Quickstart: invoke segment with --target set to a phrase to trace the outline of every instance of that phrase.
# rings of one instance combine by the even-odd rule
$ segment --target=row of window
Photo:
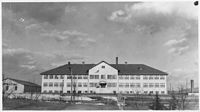
[[[90,75],[90,79],[106,79],[106,75]],[[107,75],[107,79],[117,79],[117,76],[115,75]]]
[[[151,83],[147,84],[149,83],[144,83],[143,86],[145,88],[149,88],[147,87],[151,88],[155,87],[156,88],[160,88],[158,87],[162,88],[165,88],[165,83]],[[139,83],[119,83],[119,87],[123,87],[127,88],[131,87],[129,88],[137,88],[141,87],[141,84]],[[62,82],[53,82],[55,83],[51,82],[47,83],[48,82],[44,82],[43,85],[43,87],[48,87],[46,86],[53,87],[63,87],[64,85],[64,83]],[[79,82],[79,83],[76,84],[75,82],[73,85],[75,87],[88,87],[88,83],[87,82],[83,83]],[[89,82],[89,87],[95,87],[99,86],[98,83],[91,82],[90,84]],[[107,87],[117,87],[117,83],[107,83]],[[69,81],[67,84],[67,87],[71,87],[71,83]]]
[[[151,83],[147,84],[149,83],[144,83],[143,86],[145,88],[149,88],[147,87],[152,88],[154,87],[159,88],[157,87],[165,88],[165,83]]]
[[[120,79],[130,80],[128,79],[135,80],[133,79],[140,80],[140,75],[133,76],[127,75],[119,75],[119,79],[122,80]],[[164,80],[165,78],[164,76],[160,76],[156,75],[158,76],[143,76],[143,79],[146,80],[153,80],[153,79],[157,80],[161,79],[159,80]],[[64,75],[44,75],[44,79],[64,79]],[[88,79],[88,76],[87,75],[81,76],[83,75],[75,76],[68,75],[67,78],[68,79],[72,79],[70,78],[77,79]],[[90,79],[106,79],[106,75],[90,75]],[[107,79],[117,79],[117,75],[107,75]]]
[[[145,91],[142,93],[147,94],[157,94],[155,93],[161,94],[165,94],[165,91]],[[140,94],[140,92],[139,91],[135,92],[137,91],[120,91],[120,93],[129,94]],[[43,93],[62,93],[62,91],[54,90],[55,91],[51,90],[47,91],[48,90],[44,90]],[[73,91],[73,93],[96,93],[95,91]],[[71,91],[67,91],[67,93],[72,93]],[[116,93],[116,91],[113,91],[113,93]]]

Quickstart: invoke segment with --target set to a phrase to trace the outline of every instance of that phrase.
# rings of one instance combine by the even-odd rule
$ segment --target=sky
[[[126,60],[130,64],[145,64],[168,73],[168,86],[171,82],[172,87],[176,89],[185,84],[191,80],[195,81],[195,87],[198,86],[198,9],[193,2],[187,1],[183,2],[119,2],[106,3],[102,2],[94,3],[79,2],[61,3],[2,3],[2,42],[3,72],[6,77],[10,77],[18,79],[25,80],[41,84],[41,78],[40,73],[45,71],[68,63],[69,60],[72,63],[82,63],[83,61],[87,64],[96,64],[101,61],[105,61],[109,63],[115,63],[115,57],[119,57],[119,63],[123,64]]]

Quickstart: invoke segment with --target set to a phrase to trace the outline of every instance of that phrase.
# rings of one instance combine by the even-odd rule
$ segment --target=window
[[[17,86],[15,86],[15,90],[17,90]]]
[[[63,87],[64,85],[64,83],[62,82],[60,82],[60,87]]]
[[[149,91],[144,91],[144,94],[147,94],[148,92]]]
[[[67,79],[71,79],[71,76],[67,76]]]
[[[87,93],[87,91],[84,92]]]
[[[78,91],[78,94],[81,94],[81,91]]]
[[[132,76],[129,78],[134,80],[135,78],[136,77]]]
[[[82,83],[78,83],[78,87],[82,87]]]
[[[59,91],[55,90],[54,93],[59,93]]]
[[[49,87],[52,87],[53,86],[53,82],[49,82]]]
[[[67,91],[67,93],[70,93],[70,91]]]
[[[160,83],[160,87],[165,88],[165,83]]]
[[[135,77],[137,78],[135,79],[140,80],[140,76],[139,75]]]
[[[129,80],[129,75],[126,75],[125,78],[127,80]]]
[[[144,83],[143,86],[144,88],[148,88],[148,83]]]
[[[90,75],[90,79],[94,79],[96,77],[94,75]]]
[[[106,75],[101,75],[101,79],[106,79]]]
[[[43,93],[47,93],[46,89],[45,91],[44,89]]]
[[[48,84],[49,83],[45,82],[43,84],[44,87],[48,86]]]
[[[117,84],[115,83],[109,83],[108,82],[107,87],[116,87]]]
[[[97,83],[90,83],[90,87],[96,87],[97,85]]]
[[[149,85],[150,88],[154,87],[154,85],[155,84],[151,83]]]
[[[116,79],[116,75],[107,75],[107,79]]]
[[[48,79],[48,75],[44,75],[44,79]]]
[[[123,79],[123,76],[121,75],[120,74],[118,78],[120,79]]]
[[[129,88],[129,83],[126,83],[125,86],[127,88]]]
[[[153,78],[157,80],[159,79],[159,76],[157,75]]]
[[[130,86],[132,88],[136,87],[135,86],[135,83],[131,83]]]
[[[156,88],[159,87],[159,83],[155,83],[155,86]]]
[[[55,79],[58,79],[58,77],[59,76],[55,75]]]
[[[60,75],[60,79],[64,79],[64,75]]]
[[[165,94],[165,92],[163,91],[160,92],[163,94]]]
[[[54,85],[54,87],[58,87],[58,82],[55,82]]]
[[[88,77],[86,76],[84,76],[83,79],[88,79]]]
[[[148,92],[151,94],[153,94],[153,91]]]
[[[138,87],[140,87],[140,83],[136,83],[136,87],[140,88]]]
[[[71,82],[67,83],[67,87],[71,87],[71,83],[69,83]]]
[[[119,83],[119,87],[123,87],[124,84],[123,83]]]
[[[73,76],[73,79],[77,79],[77,77],[75,76]]]
[[[105,66],[102,66],[102,68],[105,68]]]
[[[143,76],[144,81],[145,80],[148,80],[148,76]]]
[[[99,75],[95,75],[95,79],[99,79]]]
[[[53,75],[50,75],[50,79],[53,79]]]
[[[83,83],[83,87],[87,87],[87,83]]]
[[[160,79],[163,80],[166,78],[163,76],[161,76]]]
[[[151,76],[150,75],[149,80],[153,80],[153,76]]]
[[[78,79],[82,79],[82,78],[81,74],[79,77],[78,75]]]

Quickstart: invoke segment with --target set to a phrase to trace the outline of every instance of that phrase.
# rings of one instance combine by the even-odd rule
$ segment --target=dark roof
[[[141,74],[148,75],[152,74],[153,75],[157,74],[162,75],[166,75],[168,74],[159,70],[143,64],[108,64],[113,67],[119,71],[118,73],[122,75],[127,74],[136,74],[134,75]],[[90,69],[97,65],[101,63],[101,62],[97,64],[71,64],[70,66],[72,70],[72,73],[75,75],[83,75],[83,74],[87,75],[89,70]],[[62,66],[46,71],[41,73],[41,75],[56,75],[54,74],[60,75],[71,74],[69,69],[69,65],[67,64]],[[104,62],[103,60],[102,62]]]
[[[16,79],[11,78],[7,78],[4,80],[8,79],[12,80],[23,85],[30,86],[40,87],[40,85],[30,82]]]

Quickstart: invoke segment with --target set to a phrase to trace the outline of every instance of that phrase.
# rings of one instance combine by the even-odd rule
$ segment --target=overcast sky
[[[115,57],[119,56],[119,63],[123,63],[126,61],[130,64],[145,64],[169,73],[169,83],[175,86],[176,85],[185,84],[185,80],[195,79],[195,85],[197,85],[198,78],[198,19],[197,15],[198,11],[197,7],[191,2],[140,2],[138,3],[131,2],[127,3],[2,3],[2,12],[3,54],[3,73],[10,77],[31,81],[41,84],[40,73],[55,67],[65,64],[69,61],[72,63],[81,63],[83,60],[86,63],[97,63],[103,60],[109,63],[115,63]]]

